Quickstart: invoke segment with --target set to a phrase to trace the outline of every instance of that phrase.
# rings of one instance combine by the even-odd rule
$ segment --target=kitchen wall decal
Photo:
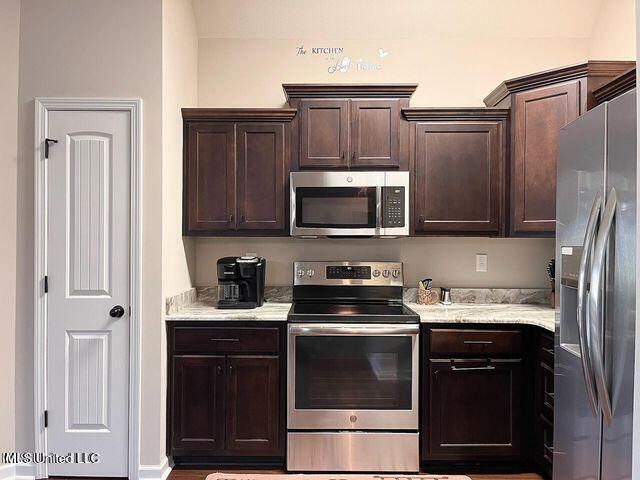
[[[329,74],[340,73],[346,73],[350,71],[361,72],[368,72],[377,71],[382,68],[382,63],[375,62],[366,60],[364,57],[359,57],[355,61],[353,56],[344,54],[346,50],[342,47],[315,47],[307,48],[303,45],[296,46],[296,56],[323,56],[330,64],[326,67]],[[379,59],[383,59],[387,57],[390,52],[383,48],[378,48],[376,54]]]

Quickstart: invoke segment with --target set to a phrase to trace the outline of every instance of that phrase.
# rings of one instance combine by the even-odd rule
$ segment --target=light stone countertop
[[[448,306],[439,305],[429,306],[408,302],[407,306],[420,315],[422,323],[453,323],[486,324],[525,324],[537,326],[553,332],[555,327],[555,313],[553,309],[543,305],[519,304],[473,304],[459,303]],[[291,303],[266,303],[261,307],[254,309],[217,309],[214,302],[199,301],[193,304],[165,317],[166,321],[286,321]]]
[[[421,316],[421,323],[451,323],[504,324],[524,324],[537,326],[552,332],[555,330],[555,310],[546,305],[526,304],[484,304],[456,303],[448,306],[440,305],[420,305],[416,303],[407,303],[408,306]]]

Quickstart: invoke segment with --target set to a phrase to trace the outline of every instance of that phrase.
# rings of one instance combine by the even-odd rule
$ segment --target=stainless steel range
[[[419,468],[418,408],[419,316],[402,303],[403,277],[401,263],[375,262],[295,262],[294,267],[293,304],[288,316],[288,417],[287,468],[292,471],[338,471],[417,472]]]

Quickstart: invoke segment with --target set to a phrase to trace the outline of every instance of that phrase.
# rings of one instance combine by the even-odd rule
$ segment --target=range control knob
[[[395,269],[392,271],[392,275],[394,278],[398,278],[400,275],[400,271],[399,269]]]
[[[388,278],[390,274],[390,271],[386,269],[382,271],[382,275],[384,278]]]
[[[305,271],[301,269],[297,270],[297,275],[300,279],[301,278],[305,275]]]
[[[378,277],[379,277],[381,273],[380,270],[376,269],[372,272],[373,277],[377,278]]]
[[[316,272],[312,269],[308,269],[306,273],[308,275],[306,276],[313,277],[315,273]]]

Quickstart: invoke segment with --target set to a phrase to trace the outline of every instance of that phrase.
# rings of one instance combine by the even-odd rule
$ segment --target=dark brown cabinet
[[[262,234],[267,235],[287,234],[288,189],[290,122],[296,112],[290,109],[265,110],[243,109],[183,109],[184,131],[183,234],[188,235],[197,235]]]
[[[543,474],[548,478],[552,478],[553,462],[553,432],[554,410],[554,340],[551,333],[540,333],[536,355],[535,370],[534,423],[534,459]]]
[[[349,147],[349,100],[302,100],[300,104],[300,146],[299,167],[304,168],[336,168],[348,166],[347,152]]]
[[[226,447],[228,452],[235,455],[246,455],[279,454],[280,423],[279,418],[280,403],[279,384],[279,358],[275,356],[231,356],[227,358],[228,372],[226,384],[227,405],[226,420]]]
[[[422,460],[427,463],[450,462],[514,462],[523,460],[526,456],[523,438],[523,426],[528,424],[524,417],[524,379],[525,364],[523,352],[523,332],[518,329],[466,328],[444,328],[440,326],[423,326],[423,352]]]
[[[415,233],[498,235],[503,231],[503,193],[507,122],[509,113],[508,109],[410,109],[403,109],[403,115],[411,121],[411,154],[413,169],[413,223]]]
[[[430,359],[429,364],[430,385],[429,392],[429,401],[430,405],[428,418],[429,432],[428,453],[429,460],[475,460],[511,457],[519,457],[521,450],[520,430],[522,366],[519,359],[462,360],[458,359]]]
[[[409,99],[418,85],[406,84],[288,84],[283,86],[290,106],[299,110],[300,115],[292,121],[292,170],[305,169],[393,169],[408,170],[408,124],[401,114],[401,109],[408,106]]]
[[[234,216],[236,208],[235,179],[235,162],[234,153],[235,141],[234,124],[193,122],[185,126],[185,178],[184,193],[185,229],[190,232],[201,231],[211,231],[232,229],[235,227]]]
[[[555,231],[556,171],[557,141],[559,129],[595,105],[594,90],[634,66],[634,62],[602,61],[590,61],[585,63],[532,74],[505,81],[485,98],[484,103],[490,107],[511,108],[510,160],[508,169],[509,193],[506,198],[507,209],[508,234],[515,236],[553,236]]]
[[[225,360],[223,356],[176,356],[172,358],[171,369],[172,384],[171,397],[172,410],[171,421],[171,428],[172,434],[171,449],[175,452],[218,452],[223,450],[225,445],[224,434],[224,364]]]
[[[580,81],[576,81],[539,88],[514,94],[514,101],[512,167],[512,200],[513,209],[511,221],[513,232],[550,233],[555,232],[556,176],[557,140],[559,131],[563,126],[577,118],[580,113]]]
[[[168,326],[169,366],[167,451],[177,463],[188,462],[194,457],[205,458],[212,464],[227,462],[232,458],[238,462],[248,461],[268,464],[281,463],[284,453],[285,420],[284,381],[285,364],[280,355],[280,345],[284,344],[284,326],[264,327],[227,325],[219,323],[205,325],[186,322],[171,322]]]
[[[400,116],[398,100],[351,100],[351,157],[349,165],[353,167],[383,167],[396,168],[400,167],[399,148],[399,128]]]
[[[285,215],[286,207],[284,201],[286,194],[285,189],[287,182],[288,165],[285,159],[284,149],[285,125],[281,124],[237,124],[237,143],[236,147],[237,167],[238,229],[245,230],[285,230]]]

